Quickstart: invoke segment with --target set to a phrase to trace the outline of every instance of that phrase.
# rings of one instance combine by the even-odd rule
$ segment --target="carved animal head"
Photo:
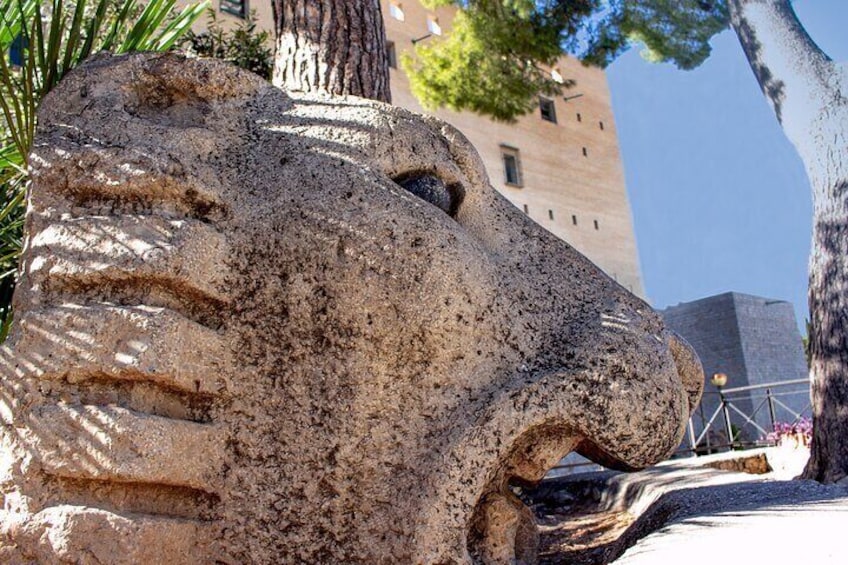
[[[44,102],[31,163],[33,176],[22,277],[15,299],[16,328],[4,351],[0,397],[6,465],[0,477],[7,499],[2,528],[20,556],[46,561],[91,557],[91,562],[434,563],[534,561],[536,532],[532,516],[511,492],[510,485],[536,482],[572,449],[612,467],[636,470],[670,455],[682,436],[688,412],[699,398],[702,376],[696,356],[667,330],[649,306],[620,287],[583,256],[527,219],[490,187],[479,156],[460,133],[443,122],[372,101],[287,94],[232,66],[165,55],[99,57],[68,76]]]

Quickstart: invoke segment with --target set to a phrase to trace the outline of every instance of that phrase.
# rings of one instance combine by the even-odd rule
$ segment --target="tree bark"
[[[389,71],[384,25],[379,0],[273,0],[276,40],[276,52],[273,79],[274,84],[290,90],[321,92],[331,94],[346,94],[390,102]]]
[[[757,79],[790,141],[795,145],[805,166],[811,185],[813,201],[813,234],[809,281],[811,368],[811,391],[814,430],[810,459],[801,477],[828,483],[848,478],[848,99],[848,68],[832,61],[810,38],[798,20],[788,0],[728,0],[731,22]]]

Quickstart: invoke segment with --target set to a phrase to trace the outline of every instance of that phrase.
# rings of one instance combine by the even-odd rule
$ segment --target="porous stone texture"
[[[33,176],[15,328],[2,353],[2,527],[0,556],[5,562],[143,563],[402,563],[533,562],[538,538],[532,515],[510,491],[510,484],[533,483],[571,449],[619,469],[639,469],[669,455],[679,443],[688,413],[700,395],[703,377],[693,352],[666,330],[656,314],[579,254],[525,218],[490,187],[478,155],[460,133],[444,123],[370,100],[292,96],[224,63],[150,54],[96,58],[68,76],[43,102],[31,164]],[[440,179],[413,194],[414,176]],[[441,208],[424,200],[436,192]]]

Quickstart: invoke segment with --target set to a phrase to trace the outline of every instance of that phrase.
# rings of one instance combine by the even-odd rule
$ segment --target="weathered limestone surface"
[[[478,156],[464,138],[448,125],[373,101],[292,96],[219,61],[186,61],[172,54],[98,57],[65,79],[44,101],[32,162],[33,179],[21,283],[15,297],[16,327],[2,351],[0,391],[2,434],[0,561],[14,563],[439,563],[533,561],[537,536],[532,515],[509,490],[510,483],[532,483],[570,449],[621,469],[641,468],[663,458],[679,443],[687,412],[699,397],[702,375],[692,351],[665,330],[658,315],[569,247],[533,224],[490,188]]]

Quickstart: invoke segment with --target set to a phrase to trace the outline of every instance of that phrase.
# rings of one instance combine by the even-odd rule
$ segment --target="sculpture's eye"
[[[432,174],[424,173],[415,173],[417,174],[405,175],[394,180],[396,183],[411,193],[439,208],[452,217],[456,214],[464,194],[461,187],[457,185],[447,185],[438,177]]]

